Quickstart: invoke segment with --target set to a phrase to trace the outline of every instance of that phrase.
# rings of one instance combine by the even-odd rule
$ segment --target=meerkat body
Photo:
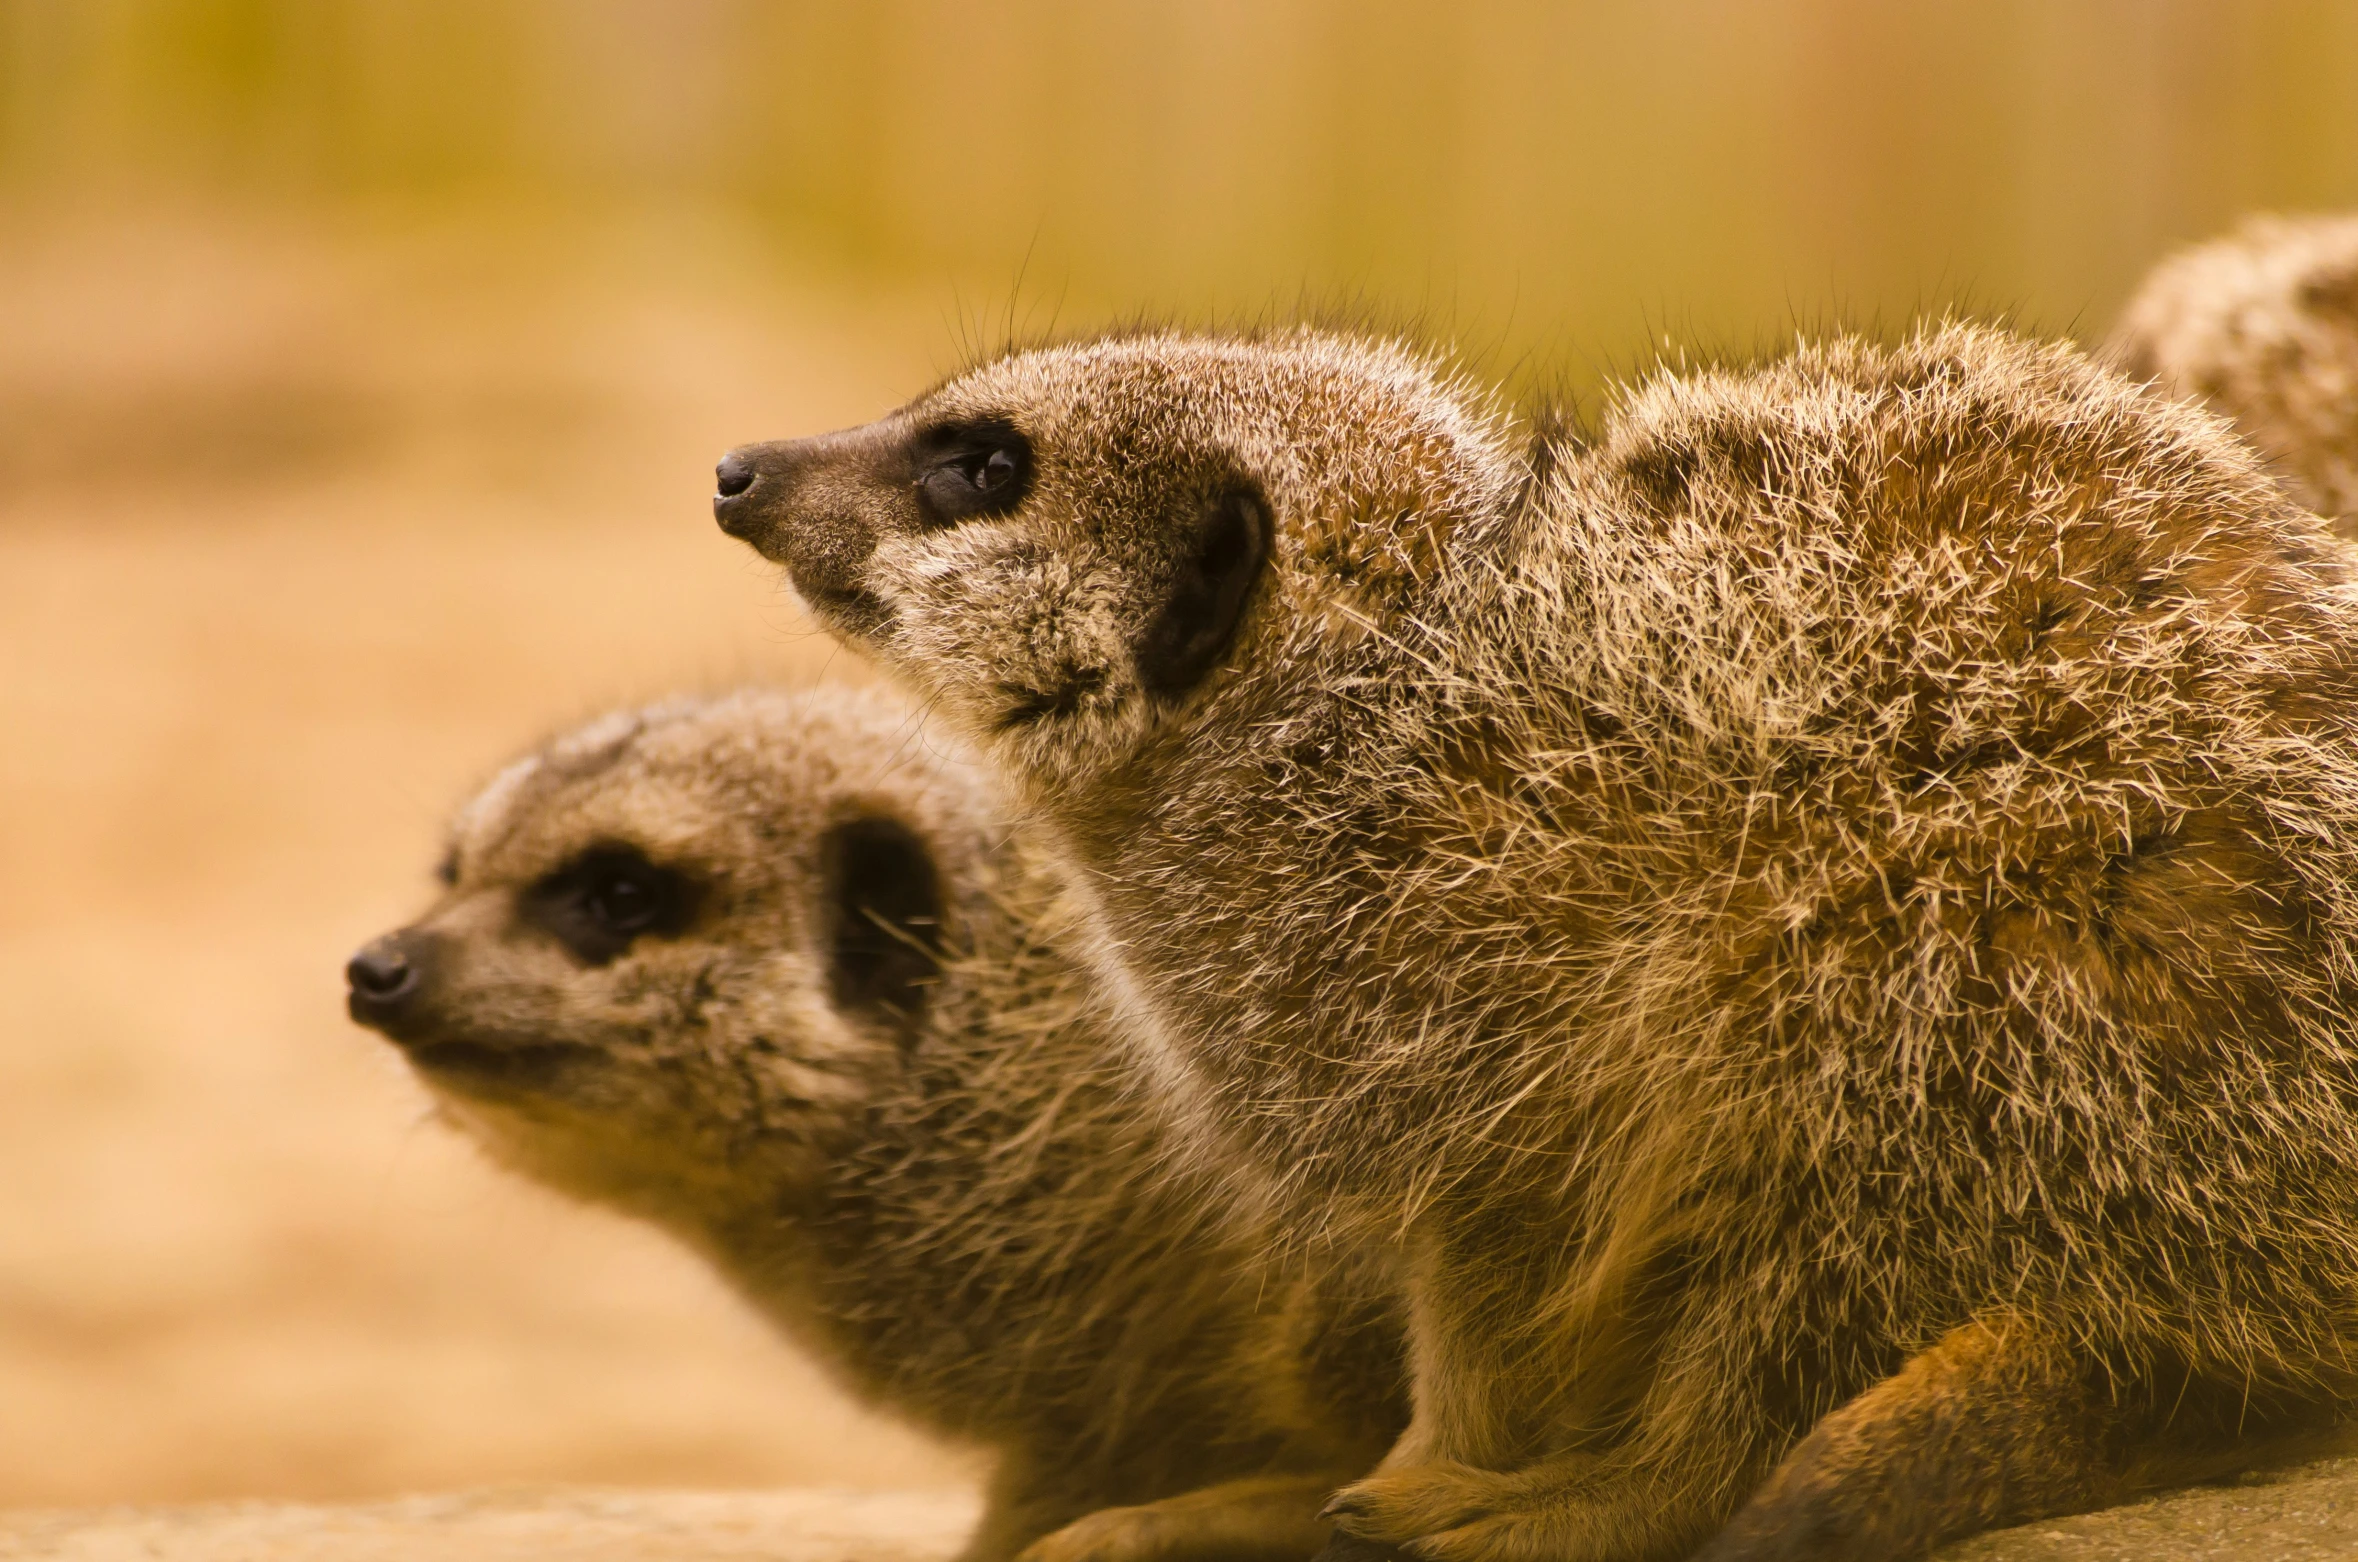
[[[1082,971],[1052,945],[1058,893],[1037,862],[1006,839],[974,777],[929,756],[907,711],[888,698],[749,693],[604,718],[508,769],[459,815],[439,904],[353,961],[354,1015],[397,1039],[449,1119],[526,1176],[649,1219],[687,1240],[862,1399],[1000,1455],[988,1506],[967,1558],[1289,1557],[1316,1549],[1325,1490],[1372,1465],[1405,1415],[1390,1304],[1335,1266],[1285,1261],[1259,1223],[1171,1164],[1167,1136],[1121,1087]]]
[[[2191,247],[2162,261],[2140,285],[2115,329],[2108,350],[2133,377],[2157,380],[2175,394],[2200,397],[2229,418],[2268,457],[2300,501],[2334,520],[2344,537],[2358,535],[2358,215],[2306,218],[2254,217],[2227,237]]]
[[[1899,1559],[1971,1530],[2076,1509],[2282,1453],[2339,1419],[2358,1317],[2358,610],[2339,550],[2213,416],[2142,394],[2072,351],[1951,325],[1892,350],[1835,342],[1754,372],[1669,377],[1632,394],[1593,450],[1515,449],[1503,418],[1402,350],[1310,333],[1250,342],[1143,336],[989,363],[868,429],[738,452],[722,465],[721,523],[785,563],[816,612],[977,734],[1090,900],[1106,977],[1161,1088],[1295,1188],[1296,1206],[1399,1255],[1407,1271],[1416,1419],[1382,1471],[1336,1500],[1344,1531],[1437,1562],[1678,1556]]]

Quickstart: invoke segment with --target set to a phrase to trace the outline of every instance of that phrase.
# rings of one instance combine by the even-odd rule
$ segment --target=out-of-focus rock
[[[937,1562],[955,1553],[978,1510],[973,1496],[957,1491],[866,1492],[799,1490],[759,1493],[666,1492],[546,1487],[497,1489],[348,1505],[245,1503],[0,1513],[0,1559],[51,1562],[444,1562],[909,1562]]]
[[[2345,1562],[2358,1556],[2358,1458],[2345,1456],[2270,1475],[2177,1492],[2101,1512],[2028,1525],[1970,1539],[1940,1553],[1936,1562]]]
[[[247,1503],[0,1513],[0,1562],[499,1562],[943,1562],[957,1551],[979,1508],[971,1493],[947,1490],[862,1492],[811,1489],[737,1493],[524,1486],[347,1505]],[[2173,1493],[2107,1511],[2034,1524],[1969,1539],[1940,1553],[1934,1562],[2344,1562],[2358,1556],[2358,1457],[2342,1457],[2267,1476]]]

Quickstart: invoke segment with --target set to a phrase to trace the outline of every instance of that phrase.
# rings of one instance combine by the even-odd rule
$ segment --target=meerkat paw
[[[1567,1557],[1592,1556],[1593,1537],[1547,1521],[1545,1515],[1526,1513],[1497,1513],[1408,1542],[1401,1550],[1415,1562],[1561,1562]]]
[[[1389,1470],[1342,1490],[1327,1509],[1340,1534],[1383,1546],[1416,1562],[1593,1562],[1659,1552],[1692,1541],[1699,1524],[1665,1493],[1633,1489],[1593,1455],[1574,1453],[1513,1472],[1490,1471],[1444,1461]]]
[[[1103,1509],[1080,1518],[1032,1542],[1017,1557],[1015,1562],[1134,1562],[1161,1555],[1171,1547],[1173,1524],[1151,1504]]]
[[[1517,1483],[1512,1475],[1449,1461],[1434,1461],[1384,1471],[1343,1488],[1330,1499],[1323,1511],[1339,1531],[1358,1539],[1414,1550],[1412,1543],[1477,1522],[1514,1503]]]
[[[1033,1541],[1015,1562],[1260,1562],[1306,1562],[1328,1537],[1328,1525],[1318,1512],[1320,1501],[1335,1484],[1332,1476],[1276,1476],[1249,1478],[1204,1488],[1152,1503],[1106,1508],[1087,1515]]]

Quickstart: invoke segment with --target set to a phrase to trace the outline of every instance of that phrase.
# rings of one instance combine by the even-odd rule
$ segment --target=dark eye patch
[[[917,436],[911,449],[917,499],[925,524],[940,528],[978,517],[1010,513],[1021,503],[1030,485],[1033,463],[1029,442],[1011,423],[995,419],[931,429]]]
[[[681,871],[656,864],[634,845],[609,843],[589,848],[533,885],[523,896],[519,910],[525,920],[558,938],[582,963],[596,967],[613,961],[642,936],[672,937],[685,930],[695,910],[697,886]]]
[[[433,872],[434,879],[445,888],[455,887],[459,879],[459,853],[455,844],[446,849],[437,862]]]
[[[1159,610],[1149,619],[1133,649],[1140,679],[1150,692],[1168,698],[1180,697],[1201,680],[1228,648],[1271,550],[1271,525],[1265,504],[1253,490],[1238,484],[1215,496],[1203,509],[1185,542]]]
[[[943,912],[939,871],[926,844],[897,820],[870,817],[844,821],[831,828],[821,844],[826,901],[822,925],[829,965],[831,996],[839,1008],[889,1025],[906,1037],[912,1036],[940,967]]]

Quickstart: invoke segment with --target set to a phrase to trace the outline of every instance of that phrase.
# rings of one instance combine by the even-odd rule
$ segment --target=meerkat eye
[[[1019,468],[1013,454],[1004,448],[996,448],[979,457],[971,457],[959,462],[957,469],[962,477],[977,490],[986,494],[994,494],[1010,485],[1019,476]]]
[[[583,892],[583,906],[608,931],[634,934],[650,925],[661,909],[656,888],[644,878],[627,872],[614,872],[591,883]]]
[[[1032,462],[1028,442],[1010,425],[996,421],[933,431],[919,439],[917,494],[927,525],[945,526],[980,516],[1008,513],[1020,503],[1028,486]]]
[[[587,965],[608,964],[644,935],[670,936],[684,930],[693,910],[694,886],[684,873],[655,864],[634,846],[604,844],[588,850],[536,883],[522,899],[523,917],[553,935]]]
[[[446,850],[435,866],[433,876],[438,883],[447,888],[455,887],[459,879],[459,856],[457,847],[453,845]]]

